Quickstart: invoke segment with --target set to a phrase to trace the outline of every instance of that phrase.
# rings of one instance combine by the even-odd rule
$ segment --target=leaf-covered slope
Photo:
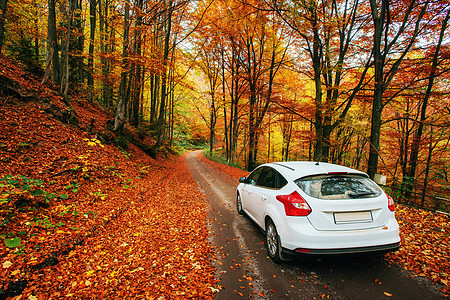
[[[117,299],[141,297],[149,299],[163,297],[174,298],[181,297],[210,298],[214,292],[214,270],[208,261],[212,251],[207,243],[206,215],[204,197],[198,190],[182,158],[153,159],[131,144],[126,152],[112,145],[102,144],[96,136],[108,133],[104,130],[108,117],[98,108],[80,99],[71,101],[67,104],[49,88],[23,73],[14,63],[1,58],[1,75],[6,83],[1,87],[0,108],[0,299],[21,294],[23,299],[39,299],[72,296],[76,298]]]

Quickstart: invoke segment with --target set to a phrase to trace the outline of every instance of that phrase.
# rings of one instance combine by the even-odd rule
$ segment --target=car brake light
[[[306,216],[310,214],[312,210],[311,209],[306,201],[299,195],[297,191],[294,191],[294,192],[288,195],[280,195],[276,196],[276,199],[282,203],[283,203],[285,210],[286,215],[289,216]]]
[[[395,211],[395,204],[393,198],[386,193],[385,193],[388,199],[388,207],[390,211]]]

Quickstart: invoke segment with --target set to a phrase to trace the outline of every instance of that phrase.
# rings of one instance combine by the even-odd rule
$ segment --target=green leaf
[[[4,181],[12,178],[14,177],[11,175],[8,175],[4,176],[4,177],[0,179],[0,181]]]
[[[21,242],[20,238],[16,237],[14,238],[9,238],[5,240],[5,245],[10,248],[15,248],[19,246]]]
[[[36,189],[38,190],[30,191],[30,193],[31,195],[36,196],[40,196],[44,194],[44,191],[41,189]]]
[[[61,199],[67,199],[69,196],[66,194],[61,194],[59,195]]]

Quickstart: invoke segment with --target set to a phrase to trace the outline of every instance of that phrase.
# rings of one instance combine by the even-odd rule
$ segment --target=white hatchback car
[[[399,249],[399,227],[395,217],[395,208],[393,199],[388,195],[364,173],[347,167],[327,163],[305,162],[281,162],[265,164],[257,168],[247,177],[242,177],[237,188],[237,211],[241,214],[247,214],[266,234],[266,245],[269,256],[276,262],[282,261],[296,253],[315,254],[334,254],[379,251],[393,251]]]

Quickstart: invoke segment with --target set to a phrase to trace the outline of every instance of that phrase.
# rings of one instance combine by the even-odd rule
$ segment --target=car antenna
[[[318,163],[314,164],[318,166],[319,164],[319,162],[316,162]]]

